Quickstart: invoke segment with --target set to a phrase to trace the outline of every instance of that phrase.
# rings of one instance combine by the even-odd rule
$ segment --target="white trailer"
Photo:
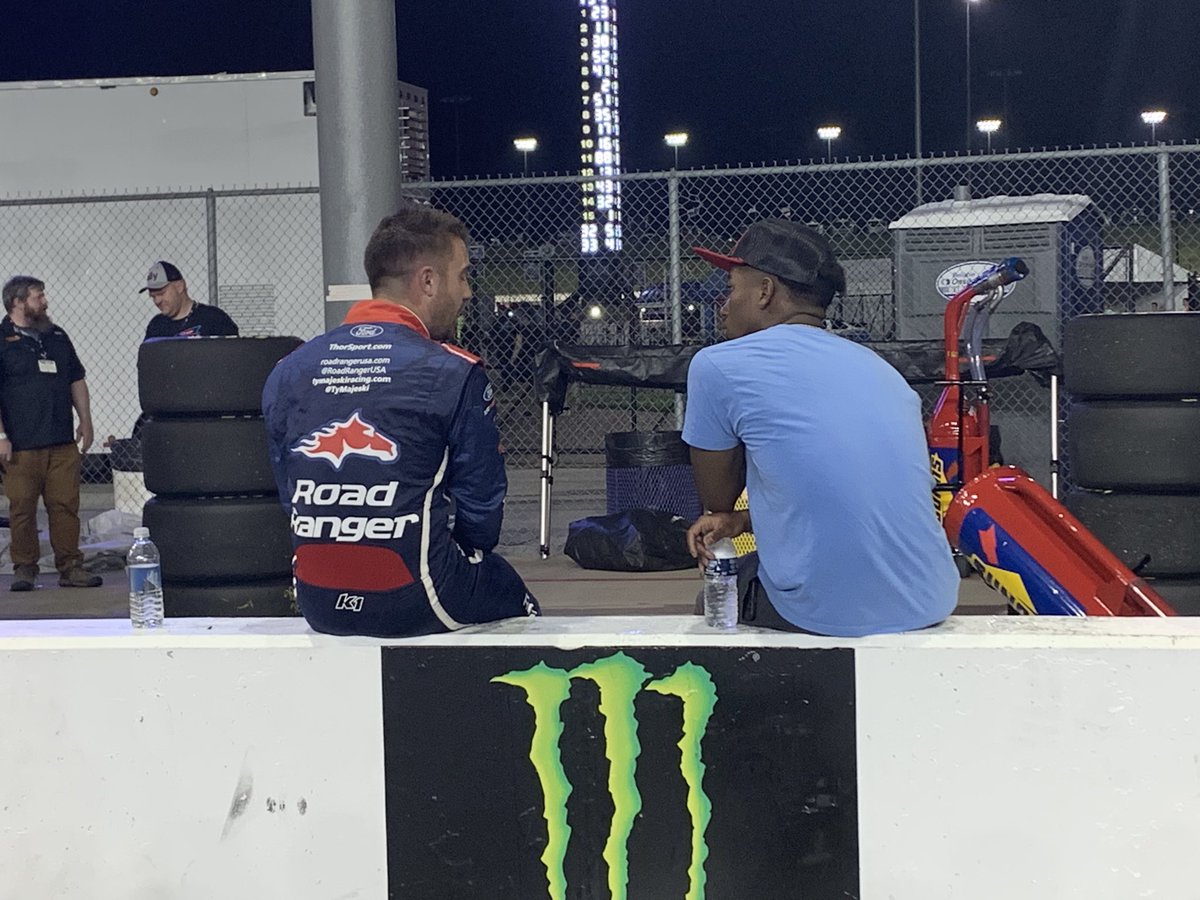
[[[0,144],[0,197],[117,193],[317,183],[316,111],[312,101],[312,71],[275,73],[0,83],[0,116],[7,137]]]

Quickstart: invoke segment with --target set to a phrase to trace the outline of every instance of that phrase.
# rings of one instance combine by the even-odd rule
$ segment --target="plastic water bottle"
[[[130,618],[134,629],[160,628],[164,623],[164,610],[159,551],[149,537],[149,528],[140,527],[134,529],[134,541],[127,556],[127,569],[129,577]]]
[[[738,618],[737,555],[732,540],[724,538],[711,545],[710,549],[716,557],[705,565],[703,572],[703,601],[706,626],[729,631],[736,627]]]

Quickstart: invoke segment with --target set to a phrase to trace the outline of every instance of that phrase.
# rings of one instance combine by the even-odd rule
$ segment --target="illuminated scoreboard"
[[[590,179],[583,183],[583,223],[581,227],[581,249],[584,254],[619,251],[622,245],[620,187],[617,177],[621,169],[619,110],[618,51],[615,0],[579,0],[581,14],[580,29],[581,91],[582,95],[581,174]]]

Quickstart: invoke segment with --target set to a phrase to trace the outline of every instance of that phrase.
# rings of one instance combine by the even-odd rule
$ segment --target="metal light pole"
[[[679,149],[687,145],[690,135],[686,132],[673,132],[664,135],[664,141],[668,147],[672,148],[674,152],[674,164],[673,168],[677,169],[679,160]]]
[[[339,285],[359,285],[363,280],[363,250],[380,220],[396,211],[403,181],[400,174],[395,3],[391,0],[367,0],[354,4],[331,0],[312,0],[313,55],[318,102],[317,138],[320,203],[322,272],[326,290]],[[351,301],[325,302],[324,319],[327,330],[341,324]]]
[[[523,155],[523,175],[528,176],[528,156],[530,152],[536,151],[538,144],[537,138],[532,137],[523,137],[514,139],[513,144],[516,150],[520,151]]]
[[[971,6],[979,0],[966,0],[966,44],[965,48],[966,70],[966,148],[969,153],[972,146],[972,80],[971,51]]]
[[[917,113],[913,117],[913,143],[917,145],[917,158],[920,159],[920,0],[912,0],[912,86],[913,106]]]
[[[455,153],[455,175],[461,174],[461,150],[460,127],[460,110],[464,104],[472,100],[472,97],[465,95],[455,95],[441,98],[439,102],[452,106],[454,115]]]
[[[992,135],[999,130],[1002,123],[1000,119],[996,118],[988,118],[977,121],[976,126],[978,130],[986,135],[987,145],[987,151],[990,156],[992,146]]]
[[[999,78],[1002,82],[1002,119],[1011,129],[1011,119],[1009,97],[1009,79],[1023,75],[1023,71],[1018,68],[1006,67],[1002,68],[989,70],[987,74],[992,78]],[[1006,130],[1006,144],[1011,137]]]
[[[827,146],[827,154],[826,161],[832,160],[832,141],[838,139],[842,132],[842,127],[834,125],[818,126],[817,133],[818,137],[826,142]]]
[[[1156,138],[1156,129],[1158,125],[1163,123],[1167,117],[1167,113],[1163,110],[1158,109],[1154,110],[1149,110],[1141,112],[1141,119],[1143,123],[1150,126],[1152,134],[1151,143],[1157,143]]]

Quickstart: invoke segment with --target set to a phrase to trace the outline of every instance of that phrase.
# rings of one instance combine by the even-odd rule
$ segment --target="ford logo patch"
[[[382,334],[384,329],[381,326],[373,324],[361,324],[352,328],[350,332],[351,336],[357,338],[372,338],[377,337]]]

